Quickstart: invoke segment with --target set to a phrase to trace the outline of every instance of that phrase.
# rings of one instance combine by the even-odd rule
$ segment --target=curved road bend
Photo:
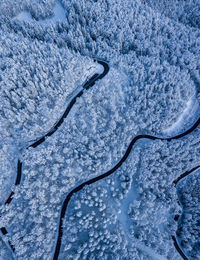
[[[104,70],[101,74],[95,74],[84,84],[82,88],[78,93],[77,95],[72,98],[66,109],[61,117],[51,130],[46,134],[36,141],[27,147],[27,148],[31,147],[35,148],[45,141],[46,136],[50,136],[60,127],[64,120],[66,118],[73,106],[76,102],[77,98],[83,95],[85,89],[86,90],[87,90],[93,86],[97,80],[102,79],[109,71],[109,67],[107,63],[100,60],[93,60],[96,61],[101,65],[103,66]],[[19,185],[21,181],[22,173],[22,163],[19,159],[18,161],[17,168],[17,175],[15,183],[15,185]],[[12,190],[6,201],[4,204],[10,204],[13,198],[14,193]],[[0,229],[3,235],[5,235],[8,233],[5,227],[0,228]],[[14,253],[15,249],[13,245],[12,245],[10,241],[8,241],[9,245]]]
[[[168,138],[163,138],[147,135],[139,135],[134,138],[129,145],[123,157],[112,169],[105,173],[92,179],[85,182],[72,190],[67,196],[63,203],[60,217],[59,226],[59,230],[54,257],[54,259],[58,259],[61,244],[62,234],[63,233],[62,228],[62,220],[65,214],[69,201],[73,194],[81,190],[84,186],[89,185],[108,176],[116,171],[123,163],[127,158],[131,151],[133,146],[137,140],[141,139],[160,140],[165,140],[169,141],[183,137],[190,133],[197,128],[200,122],[200,117],[193,126],[185,132],[176,136]],[[75,103],[78,97],[82,96],[83,92],[88,89],[92,87],[98,79],[102,79],[109,71],[109,67],[107,63],[100,60],[95,60],[105,68],[102,74],[94,74],[83,86],[83,87],[76,96],[72,98],[69,104],[61,117],[51,130],[46,134],[36,141],[27,147],[27,148],[31,147],[35,148],[45,141],[45,138],[52,135],[61,125]],[[16,180],[15,185],[19,185],[21,181],[22,171],[22,161],[18,160],[17,172],[17,176]],[[12,197],[14,194],[13,190],[4,204],[8,204],[12,201]],[[177,180],[174,181],[175,184],[182,178],[189,174],[192,171],[189,171],[180,176]],[[7,234],[7,230],[3,227],[1,230],[3,234]],[[13,251],[15,250],[13,245],[10,244]]]
[[[96,61],[104,67],[104,70],[102,74],[95,74],[84,84],[82,88],[75,97],[72,98],[69,104],[61,117],[52,129],[38,140],[33,143],[27,147],[27,149],[30,147],[36,148],[38,146],[42,143],[44,142],[46,137],[49,136],[53,135],[54,132],[60,127],[64,120],[67,116],[75,103],[78,97],[79,97],[83,94],[85,89],[87,90],[93,86],[97,80],[101,79],[108,73],[109,69],[109,68],[108,64],[100,60],[94,60]],[[19,185],[21,181],[22,173],[22,163],[19,159],[18,161],[17,168],[17,175],[15,183],[15,185]],[[12,197],[14,194],[13,190],[4,204],[8,204],[12,201]]]
[[[31,147],[35,148],[45,141],[45,138],[50,136],[60,127],[64,120],[66,118],[73,106],[76,102],[77,98],[81,97],[83,94],[85,89],[86,90],[87,90],[93,86],[97,80],[101,79],[109,72],[109,68],[108,64],[104,62],[99,60],[94,60],[96,61],[105,68],[102,74],[95,74],[84,84],[82,88],[71,100],[69,104],[61,117],[51,130],[46,134],[43,136],[41,138],[30,145],[29,144],[28,148]]]
[[[174,181],[173,183],[176,185],[180,180],[184,178],[197,169],[200,168],[200,165],[197,166],[190,170],[185,172],[182,174],[175,180]]]
[[[176,236],[173,235],[171,236],[174,243],[174,247],[175,247],[177,251],[184,260],[189,260],[182,250],[177,241]]]
[[[15,185],[19,185],[21,180],[22,170],[22,163],[19,159],[18,161],[17,168],[17,175],[15,183]],[[11,202],[13,198],[14,192],[12,191],[8,197],[5,203],[4,204],[4,205],[9,204],[11,203],[9,202]],[[0,229],[3,235],[6,235],[8,232],[5,227],[4,227],[0,228]],[[15,251],[15,249],[11,242],[8,239],[8,243],[10,247],[13,252]]]
[[[172,235],[172,240],[173,238],[174,245],[176,249],[177,250],[184,260],[189,260],[187,256],[185,255],[178,242],[178,240],[176,236]],[[200,165],[197,166],[192,169],[188,171],[187,171],[179,176],[179,177],[173,182],[176,186],[178,182],[182,179],[189,175],[189,174],[193,172],[199,168],[200,168]],[[180,200],[179,203],[181,204]],[[179,216],[178,217],[179,219]]]
[[[107,177],[113,173],[125,162],[131,151],[134,145],[137,141],[141,139],[158,140],[163,140],[169,141],[181,138],[187,135],[196,129],[200,123],[200,118],[199,118],[192,127],[183,133],[177,135],[173,137],[168,138],[164,138],[148,135],[139,135],[133,138],[127,149],[125,153],[121,159],[113,168],[106,172],[83,183],[78,186],[68,193],[62,205],[60,217],[59,222],[59,227],[57,239],[56,246],[54,254],[54,260],[57,260],[59,255],[61,244],[62,237],[63,233],[63,227],[62,229],[63,223],[63,219],[65,215],[69,202],[73,194],[79,191],[85,187],[87,185],[89,185],[101,180],[106,177]],[[192,172],[190,171],[189,171],[179,177],[175,182],[176,183],[182,178]],[[195,169],[198,168],[197,166]]]

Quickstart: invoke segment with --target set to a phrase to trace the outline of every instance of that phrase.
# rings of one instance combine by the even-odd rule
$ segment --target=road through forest
[[[104,173],[84,182],[70,191],[64,200],[62,206],[59,221],[58,233],[56,243],[53,259],[57,260],[59,256],[62,239],[63,231],[63,218],[65,217],[68,205],[70,200],[74,193],[78,192],[82,189],[87,185],[90,185],[109,176],[122,166],[121,165],[125,162],[133,148],[136,142],[141,139],[158,140],[165,140],[170,142],[172,140],[179,139],[189,134],[197,128],[200,123],[200,117],[191,128],[184,132],[175,136],[166,138],[149,135],[145,135],[145,134],[134,137],[128,146],[123,156],[113,168]],[[46,138],[52,135],[62,124],[72,108],[78,98],[83,95],[84,91],[89,89],[94,85],[96,81],[102,79],[109,71],[109,67],[108,63],[100,60],[96,60],[99,64],[103,66],[104,70],[102,74],[94,74],[82,87],[80,91],[76,95],[72,97],[66,109],[63,114],[55,125],[43,136],[31,144],[27,148],[31,147],[35,148],[44,142]],[[21,183],[22,171],[22,162],[18,159],[17,171],[17,175],[15,185],[19,185]],[[180,247],[175,236],[173,234],[172,238],[174,242],[175,247],[183,259],[188,259],[183,252]],[[175,186],[179,180],[185,177],[192,172],[200,167],[198,166],[193,169],[182,174],[174,181]],[[9,196],[5,203],[6,204],[12,203],[11,202],[14,194],[13,190]],[[2,227],[1,230],[2,234],[6,236],[7,232],[6,227]],[[15,251],[14,245],[8,242],[13,252]]]

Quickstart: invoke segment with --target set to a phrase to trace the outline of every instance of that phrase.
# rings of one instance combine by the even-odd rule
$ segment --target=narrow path
[[[164,138],[148,135],[139,135],[133,138],[127,149],[125,153],[121,159],[113,168],[106,172],[83,183],[78,186],[71,191],[66,197],[63,203],[60,216],[59,223],[59,227],[57,239],[56,246],[54,254],[54,260],[57,260],[59,255],[61,244],[62,237],[63,233],[63,219],[66,213],[67,207],[71,198],[73,194],[81,190],[87,185],[93,184],[94,183],[104,178],[109,176],[117,170],[125,162],[129,155],[132,150],[133,147],[136,142],[141,139],[158,140],[164,140],[169,141],[181,138],[189,134],[197,128],[200,123],[200,118],[199,118],[192,127],[185,132],[169,138]],[[192,171],[189,171],[180,176],[177,180],[173,181],[176,183],[182,178],[190,173]],[[195,169],[199,167],[199,166],[195,168]]]
[[[109,67],[107,63],[103,61],[99,60],[94,60],[104,67],[104,71],[100,74],[95,74],[84,84],[79,92],[73,97],[72,98],[63,114],[56,124],[54,125],[52,129],[48,130],[50,131],[33,143],[26,148],[27,150],[30,146],[31,147],[35,148],[44,142],[46,138],[54,134],[56,130],[60,127],[69,113],[73,106],[76,102],[77,98],[78,98],[83,95],[85,89],[86,90],[87,90],[93,86],[97,80],[101,79],[108,73],[109,69]],[[20,184],[21,183],[22,171],[22,163],[19,159],[18,161],[17,168],[17,175],[15,183],[16,186]],[[12,190],[6,201],[4,204],[10,204],[13,198],[14,193]],[[5,235],[8,233],[5,227],[1,227],[3,228],[0,228],[2,234]],[[9,245],[14,253],[15,249],[13,245],[12,245],[10,241],[8,241]]]

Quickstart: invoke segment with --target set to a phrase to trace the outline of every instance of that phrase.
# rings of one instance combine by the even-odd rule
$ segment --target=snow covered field
[[[0,196],[0,259],[55,259],[107,259],[111,260],[182,259],[200,260],[200,237],[199,222],[200,200],[199,193],[200,119],[200,43],[199,24],[200,4],[198,0],[153,1],[131,0],[59,0],[1,0],[0,5]],[[22,170],[17,169],[18,159],[22,164]],[[19,183],[15,185],[18,177]]]
[[[28,11],[24,11],[19,13],[15,19],[17,19],[24,22],[36,22],[41,25],[46,26],[50,26],[48,25],[53,24],[60,21],[60,22],[64,22],[65,20],[65,11],[60,2],[56,2],[54,7],[53,9],[53,13],[51,17],[49,18],[43,19],[36,21]]]

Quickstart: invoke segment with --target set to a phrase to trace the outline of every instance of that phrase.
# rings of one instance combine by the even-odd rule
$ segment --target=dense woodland
[[[57,237],[60,210],[67,194],[80,184],[111,169],[122,157],[132,139],[139,134],[146,134],[162,137],[174,136],[185,131],[192,126],[199,116],[200,84],[200,28],[199,20],[200,4],[198,0],[155,1],[129,0],[62,0],[24,1],[1,0],[0,5],[0,199],[0,227],[6,227],[9,234],[0,236],[0,259],[52,259]],[[175,248],[171,236],[175,234],[184,253],[189,259],[200,259],[199,222],[200,201],[199,188],[200,175],[198,169],[181,180],[177,185],[173,183],[181,174],[199,165],[200,148],[199,127],[194,131],[185,137],[173,141],[149,140],[144,139],[136,142],[126,162],[112,175],[83,189],[72,196],[63,221],[63,235],[59,259],[137,259],[182,259]],[[94,59],[105,60],[109,65],[110,69],[108,74],[89,89],[79,98],[60,128],[36,148],[28,146],[52,128],[65,110],[71,96],[93,75],[103,70]],[[54,15],[56,5],[63,9],[66,17],[64,21],[50,20]],[[23,162],[21,184],[15,187],[18,158]],[[11,190],[15,193],[9,206],[4,204]],[[9,240],[15,248],[15,253],[10,249]],[[179,216],[178,221],[174,219],[175,215]]]

